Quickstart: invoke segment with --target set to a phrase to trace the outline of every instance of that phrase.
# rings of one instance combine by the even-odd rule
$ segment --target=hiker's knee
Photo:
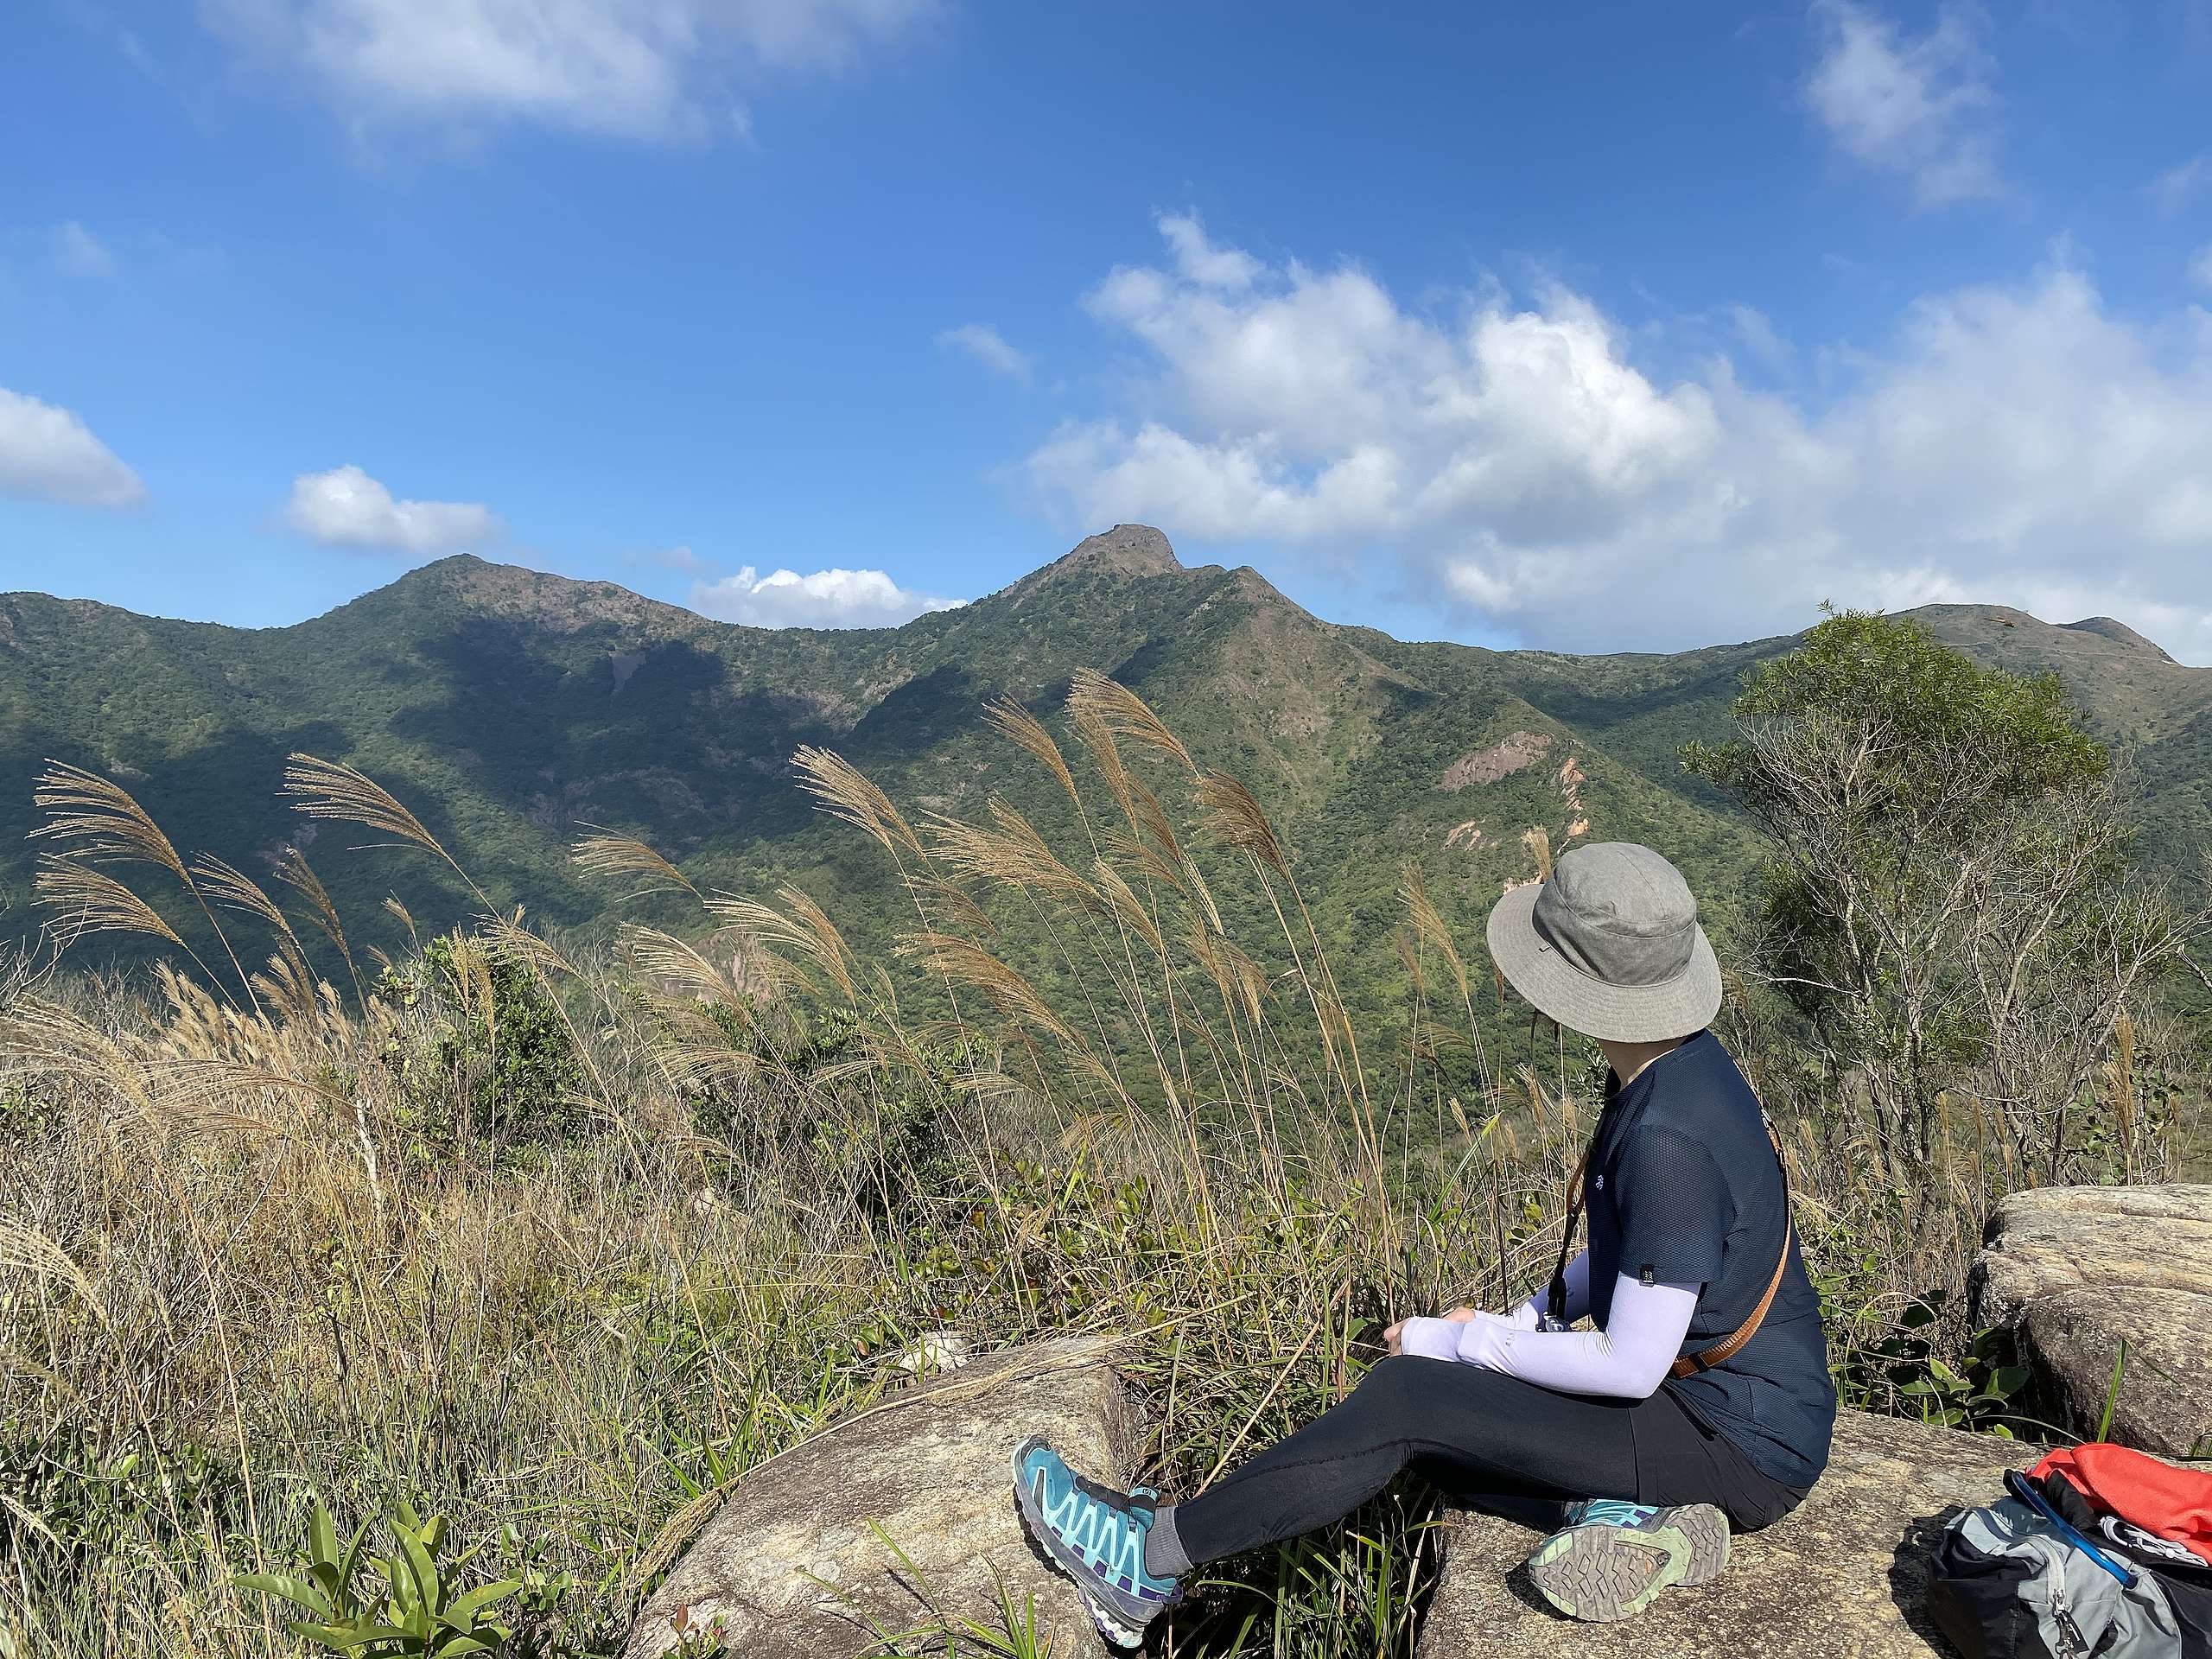
[[[1347,1402],[1357,1404],[1363,1413],[1396,1418],[1417,1409],[1421,1398],[1435,1388],[1437,1369],[1445,1363],[1416,1356],[1392,1355],[1382,1359],[1369,1370]]]
[[[1467,1363],[1415,1356],[1399,1355],[1388,1357],[1371,1368],[1350,1400],[1361,1402],[1364,1409],[1400,1422],[1431,1423],[1437,1418],[1440,1406],[1446,1401],[1454,1417],[1465,1421],[1511,1414],[1514,1390],[1526,1387],[1501,1374]]]

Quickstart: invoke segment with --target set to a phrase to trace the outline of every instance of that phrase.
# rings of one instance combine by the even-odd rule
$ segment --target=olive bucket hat
[[[1486,936],[1494,963],[1517,993],[1562,1027],[1594,1037],[1621,1042],[1659,1041],[1694,1033],[1712,1022],[1723,997],[1716,956],[1696,918],[1696,899],[1675,867],[1650,848],[1631,843],[1597,843],[1577,847],[1559,857],[1550,879],[1506,893],[1490,913]]]

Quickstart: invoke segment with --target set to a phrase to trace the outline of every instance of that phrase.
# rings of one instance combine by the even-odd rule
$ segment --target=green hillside
[[[463,907],[419,857],[353,848],[365,836],[299,820],[275,796],[286,753],[300,749],[358,766],[399,794],[495,897],[559,927],[588,927],[602,915],[607,893],[578,879],[567,850],[584,824],[636,834],[679,861],[701,886],[753,892],[791,879],[877,938],[896,918],[878,849],[812,811],[788,764],[804,743],[842,752],[911,813],[971,814],[998,793],[1054,836],[1075,832],[1064,797],[982,719],[988,699],[1011,696],[1065,734],[1058,709],[1073,671],[1094,666],[1140,693],[1205,765],[1240,775],[1278,818],[1324,931],[1364,962],[1353,1001],[1385,986],[1402,866],[1417,861],[1445,914],[1470,937],[1502,881],[1530,868],[1522,831],[1647,840],[1673,854],[1707,893],[1724,942],[1757,850],[1746,828],[1674,760],[1683,741],[1720,736],[1742,671],[1792,645],[1786,638],[1669,655],[1580,657],[1414,643],[1319,621],[1249,570],[1182,567],[1157,531],[1123,525],[986,600],[883,632],[763,631],[717,623],[615,588],[452,557],[304,624],[260,632],[155,620],[94,604],[21,594],[0,600],[0,927],[30,931],[32,777],[48,757],[105,772],[129,785],[183,847],[215,852],[257,875],[285,841],[299,841],[361,934],[397,942],[379,901],[397,890],[426,925],[447,925]],[[2150,803],[2151,855],[2176,862],[2203,836],[2212,766],[2212,671],[2183,668],[2114,622],[2056,627],[1993,607],[1939,607],[1918,613],[1938,634],[1984,661],[2060,673],[2097,728],[2128,751]]]

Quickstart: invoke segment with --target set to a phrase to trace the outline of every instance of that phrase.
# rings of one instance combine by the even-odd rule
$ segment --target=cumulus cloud
[[[895,626],[929,613],[957,607],[965,601],[932,596],[900,588],[883,570],[830,569],[806,575],[780,569],[763,576],[750,565],[714,582],[696,582],[691,591],[692,608],[721,620],[760,627],[861,628]]]
[[[1519,300],[1494,290],[1461,295],[1442,312],[1411,312],[1358,265],[1263,267],[1235,290],[1205,280],[1176,232],[1166,266],[1116,269],[1087,297],[1090,308],[1150,364],[1131,384],[1128,412],[1065,426],[1026,459],[1026,475],[1042,499],[1075,525],[1147,520],[1196,540],[1280,543],[1330,556],[1349,574],[1395,556],[1406,585],[1457,614],[1562,647],[1679,646],[1802,627],[1821,600],[1896,608],[1938,600],[2002,601],[2060,619],[2113,612],[2191,657],[2212,658],[2212,321],[2190,308],[2157,326],[2115,318],[2084,274],[2059,263],[2015,283],[1936,295],[1912,307],[1882,353],[1830,353],[1847,378],[1817,405],[1745,385],[1722,354],[1670,383],[1637,362],[1627,334],[1587,298],[1555,283]]]
[[[1169,215],[1160,218],[1159,227],[1172,252],[1178,272],[1185,279],[1204,287],[1234,292],[1249,288],[1262,272],[1260,262],[1243,251],[1214,245],[1208,238],[1197,214]]]
[[[1011,345],[991,326],[977,323],[969,323],[941,331],[937,337],[938,346],[964,353],[995,373],[1025,383],[1029,379],[1033,365],[1031,358]]]
[[[1992,63],[1980,44],[1981,14],[1961,4],[1947,4],[1929,34],[1909,36],[1896,23],[1850,0],[1818,0],[1812,10],[1823,39],[1821,54],[1807,84],[1806,97],[1814,113],[1844,151],[1863,163],[1909,178],[1920,204],[1929,207],[2002,193],[1997,166]]]
[[[894,34],[935,0],[207,0],[205,13],[220,32],[287,72],[303,74],[352,118],[424,123],[512,120],[588,132],[649,139],[693,137],[745,124],[733,85],[843,65],[866,45]]]
[[[296,477],[285,510],[286,523],[311,539],[324,545],[420,555],[447,553],[498,539],[503,530],[499,518],[483,504],[395,499],[389,488],[357,466],[348,464],[321,473]]]
[[[131,506],[144,499],[146,490],[136,472],[111,452],[73,411],[0,386],[0,493],[85,505],[116,508]]]

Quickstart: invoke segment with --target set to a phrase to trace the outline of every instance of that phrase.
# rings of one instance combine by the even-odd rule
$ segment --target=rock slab
[[[1507,1659],[1569,1649],[1580,1659],[1741,1659],[1746,1655],[1791,1655],[1796,1659],[1918,1659],[1950,1650],[1922,1611],[1935,1550],[1951,1516],[2001,1498],[2003,1471],[2032,1461],[2031,1450],[2014,1442],[1847,1411],[1840,1414],[1829,1468],[1798,1510],[1762,1533],[1735,1538],[1727,1572],[1707,1587],[1669,1590],[1639,1617],[1614,1625],[1574,1624],[1551,1611],[1529,1584],[1522,1564],[1541,1535],[1510,1520],[1466,1512],[1447,1516],[1444,1571],[1420,1637],[1419,1659]]]
[[[2061,1187],[2031,1190],[2006,1197],[1993,1212],[1971,1279],[1974,1319],[2013,1332],[2022,1360],[2037,1374],[2040,1404],[2063,1428],[2094,1437],[2108,1395],[2113,1400],[2110,1439],[2160,1456],[2188,1459],[2212,1452],[2212,1185],[2164,1185],[2138,1187]],[[2111,1385],[2123,1341],[2127,1344],[2116,1395]]]
[[[696,1630],[720,1618],[727,1650],[756,1659],[838,1659],[891,1650],[886,1635],[908,1635],[901,1648],[928,1648],[927,1634],[966,1618],[992,1630],[1003,1629],[1002,1593],[1025,1618],[1033,1597],[1038,1638],[1052,1636],[1054,1653],[1083,1652],[1097,1641],[1077,1596],[1033,1550],[1011,1497],[1012,1451],[1031,1433],[1042,1433],[1080,1470],[1126,1484],[1141,1452],[1144,1416],[1096,1341],[1043,1343],[983,1359],[896,1395],[745,1477],[638,1617],[622,1659],[659,1659],[679,1646],[679,1614]],[[882,1541],[886,1535],[906,1555],[904,1563]]]

